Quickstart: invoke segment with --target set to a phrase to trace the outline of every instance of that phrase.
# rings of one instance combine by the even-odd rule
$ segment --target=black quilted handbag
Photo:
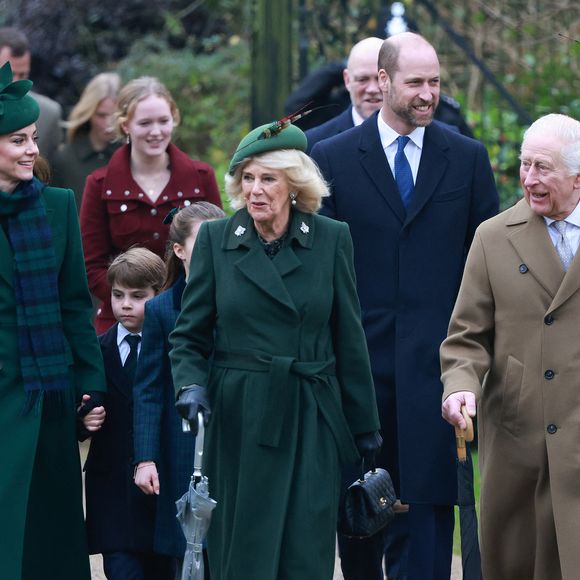
[[[361,477],[349,486],[344,495],[339,511],[338,532],[350,538],[368,538],[381,530],[390,522],[394,515],[393,506],[396,500],[396,496],[390,475],[385,469],[377,468],[373,465],[370,471],[364,473],[364,461],[362,462]]]

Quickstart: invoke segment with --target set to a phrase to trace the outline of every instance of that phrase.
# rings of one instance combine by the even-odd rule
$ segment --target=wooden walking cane
[[[458,460],[463,463],[467,460],[466,442],[472,442],[474,439],[474,432],[472,419],[469,415],[465,406],[461,406],[461,412],[467,424],[467,426],[465,430],[456,426],[455,429],[456,443]]]

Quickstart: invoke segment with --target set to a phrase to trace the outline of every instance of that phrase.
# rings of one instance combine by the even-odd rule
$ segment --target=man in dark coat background
[[[376,37],[370,37],[362,40],[353,46],[350,52],[346,67],[342,71],[342,79],[350,97],[350,105],[341,113],[320,125],[306,131],[308,142],[307,152],[310,152],[316,143],[321,140],[340,133],[360,124],[382,106],[382,95],[378,85],[377,66],[378,56],[383,40]],[[339,108],[333,107],[329,109],[334,116]]]
[[[367,540],[349,540],[339,536],[341,563],[346,580],[383,580],[382,555],[387,549],[387,576],[391,579],[432,580],[450,577],[456,484],[455,447],[453,432],[440,416],[441,387],[438,351],[446,331],[461,279],[465,257],[478,224],[498,212],[498,196],[486,149],[478,142],[454,132],[432,119],[439,100],[440,67],[435,49],[418,34],[403,33],[385,40],[379,54],[378,78],[383,100],[382,110],[355,128],[318,143],[311,153],[333,190],[320,213],[348,222],[354,242],[356,276],[364,324],[371,360],[384,442],[377,465],[388,468],[402,501],[410,505],[408,514],[397,516],[386,532]]]

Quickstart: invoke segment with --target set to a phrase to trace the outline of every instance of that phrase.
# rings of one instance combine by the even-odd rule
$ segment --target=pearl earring
[[[296,200],[297,196],[297,193],[295,192],[290,192],[289,197],[290,197],[292,206],[296,206],[297,202]]]
[[[126,143],[128,144],[132,143],[131,142],[130,134],[128,132],[126,135]]]

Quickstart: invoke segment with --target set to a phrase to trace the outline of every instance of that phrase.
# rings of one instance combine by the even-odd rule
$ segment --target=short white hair
[[[563,144],[560,154],[564,163],[568,170],[570,175],[580,174],[580,121],[566,115],[552,113],[539,118],[525,131],[522,142],[522,147],[527,137],[538,134],[555,137],[561,140]]]

